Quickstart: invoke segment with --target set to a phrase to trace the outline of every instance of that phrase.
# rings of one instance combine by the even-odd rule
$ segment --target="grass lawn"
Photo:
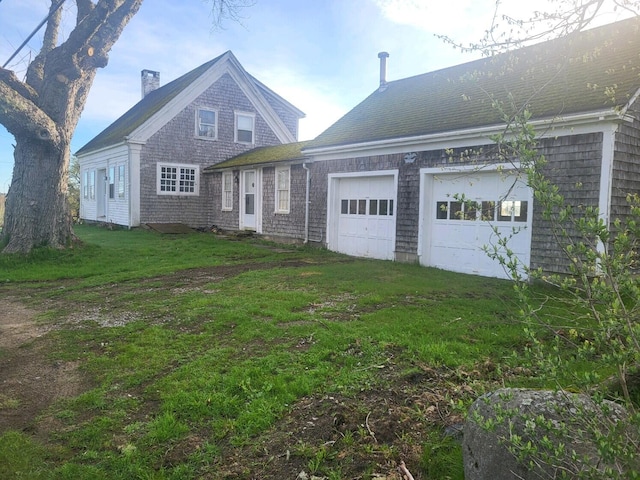
[[[486,390],[522,382],[511,356],[523,347],[522,327],[517,323],[510,282],[450,273],[406,264],[356,259],[313,248],[276,245],[249,238],[223,238],[212,234],[160,235],[146,230],[114,231],[80,225],[75,229],[84,246],[66,251],[38,251],[27,257],[0,257],[0,303],[15,321],[0,321],[0,378],[7,387],[0,394],[0,478],[51,479],[295,479],[301,472],[325,479],[399,478],[395,466],[402,459],[417,479],[463,479],[460,448],[454,433],[470,403]]]

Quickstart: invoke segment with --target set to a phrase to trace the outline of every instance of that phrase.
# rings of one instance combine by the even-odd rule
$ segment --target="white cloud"
[[[392,22],[403,25],[411,26],[421,30],[439,34],[446,34],[452,37],[463,35],[467,37],[477,37],[489,27],[493,13],[493,0],[487,0],[480,2],[476,0],[448,0],[444,2],[413,0],[373,0],[386,18]]]
[[[299,140],[306,140],[314,138],[321,133],[354,106],[346,102],[328,83],[315,81],[311,78],[305,77],[296,70],[287,66],[283,62],[268,66],[257,67],[249,64],[244,65],[250,74],[254,76],[276,93],[280,95],[296,107],[305,113],[306,117],[300,121]]]

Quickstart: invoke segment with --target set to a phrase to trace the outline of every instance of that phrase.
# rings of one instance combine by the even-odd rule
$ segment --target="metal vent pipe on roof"
[[[389,53],[385,52],[379,52],[378,57],[380,60],[380,83],[379,90],[384,91],[387,85],[386,76],[386,60],[389,56]]]

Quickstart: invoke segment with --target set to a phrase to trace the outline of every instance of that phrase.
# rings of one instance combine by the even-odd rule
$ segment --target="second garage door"
[[[332,250],[355,256],[390,260],[394,259],[396,205],[395,196],[395,175],[375,175],[373,176],[356,177],[352,176],[333,178],[332,192],[333,200],[329,204],[332,210],[329,215],[328,236],[328,247]]]
[[[498,246],[499,237],[509,237],[508,247],[517,257],[521,265],[529,267],[531,239],[532,192],[516,172],[492,172],[462,171],[454,173],[435,173],[426,176],[423,208],[425,212],[423,239],[423,264],[453,271],[495,277],[507,278],[508,274],[497,260],[490,258],[484,250],[497,247],[504,257],[505,249]]]

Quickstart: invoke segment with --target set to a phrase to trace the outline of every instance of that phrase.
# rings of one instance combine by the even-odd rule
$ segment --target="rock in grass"
[[[579,478],[624,478],[630,466],[617,458],[604,458],[598,447],[598,436],[617,443],[624,448],[631,447],[630,436],[637,439],[628,426],[628,413],[622,406],[610,401],[596,403],[589,396],[557,391],[541,391],[522,389],[501,389],[482,396],[471,406],[464,429],[463,448],[465,480],[491,480],[576,478],[580,474],[588,476]]]

